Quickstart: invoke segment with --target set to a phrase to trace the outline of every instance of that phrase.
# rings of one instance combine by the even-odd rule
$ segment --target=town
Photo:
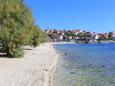
[[[53,42],[57,42],[61,41],[72,42],[72,41],[78,43],[115,43],[115,32],[102,33],[90,32],[86,31],[82,31],[78,29],[79,30],[61,30],[49,29],[44,31],[48,34],[49,38],[49,40]]]

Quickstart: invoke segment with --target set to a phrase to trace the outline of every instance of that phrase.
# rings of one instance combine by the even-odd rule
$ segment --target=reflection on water
[[[60,53],[62,57],[59,62],[56,72],[54,76],[54,85],[52,86],[115,86],[115,44],[57,44],[59,45],[54,45],[55,48],[60,51]]]

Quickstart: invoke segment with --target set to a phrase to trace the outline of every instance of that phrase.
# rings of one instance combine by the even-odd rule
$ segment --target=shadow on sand
[[[0,58],[11,58],[7,56],[6,53],[0,53]]]

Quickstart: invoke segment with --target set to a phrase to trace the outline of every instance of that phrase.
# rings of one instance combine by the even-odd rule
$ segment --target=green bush
[[[39,36],[40,32],[38,28],[37,27],[33,27],[33,31],[32,38],[32,44],[34,47],[38,46],[39,42]]]
[[[1,12],[0,17],[0,44],[2,48],[0,48],[1,49],[0,51],[4,52],[5,53],[9,56],[14,57],[19,57],[23,56],[23,53],[22,46],[26,44],[37,46],[40,40],[40,38],[39,38],[41,33],[43,32],[41,30],[34,25],[33,19],[31,11],[27,8],[23,2],[23,0],[0,0],[0,14]],[[34,28],[36,29],[33,29]]]
[[[46,33],[40,30],[39,27],[35,26],[33,26],[32,33],[32,38],[31,42],[33,42],[31,44],[35,47],[42,43],[46,42],[47,40],[46,41],[47,38]]]

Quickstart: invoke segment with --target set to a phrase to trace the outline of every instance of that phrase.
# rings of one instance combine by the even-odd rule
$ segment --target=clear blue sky
[[[25,2],[32,10],[33,14],[36,24],[40,26],[41,28],[46,29],[49,25],[49,28],[62,29],[78,29],[90,31],[100,32],[104,32],[115,31],[115,0],[25,0]]]

